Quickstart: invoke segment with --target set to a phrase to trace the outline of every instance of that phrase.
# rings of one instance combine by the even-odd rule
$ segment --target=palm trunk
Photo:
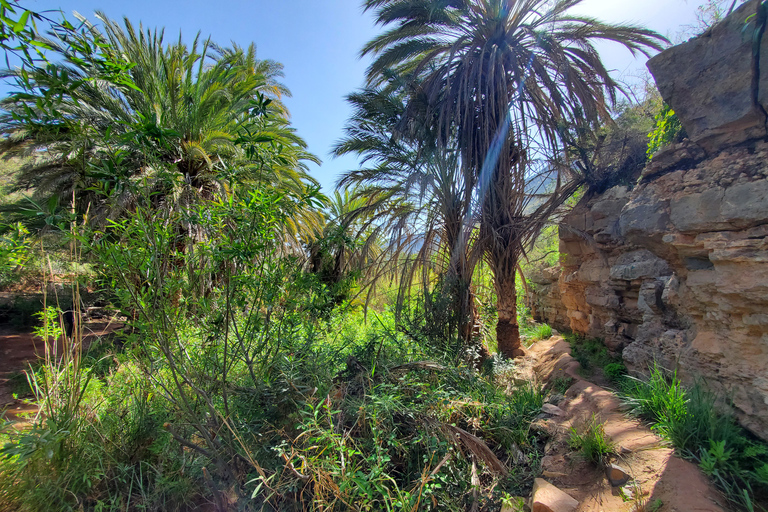
[[[498,314],[497,331],[497,345],[499,353],[508,358],[513,358],[526,355],[520,341],[519,327],[517,322],[515,278],[516,276],[515,267],[511,265],[511,272],[505,272],[500,269],[495,273],[495,286],[497,294],[497,310]]]

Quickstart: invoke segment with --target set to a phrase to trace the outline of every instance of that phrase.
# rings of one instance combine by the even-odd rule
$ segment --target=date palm
[[[257,59],[254,46],[223,48],[198,37],[188,46],[180,40],[166,44],[163,32],[137,29],[127,20],[121,25],[99,14],[104,32],[85,22],[84,27],[100,45],[104,59],[85,58],[68,33],[53,33],[46,41],[62,62],[41,68],[9,72],[19,78],[24,90],[4,101],[0,128],[8,137],[3,148],[7,154],[45,155],[32,160],[18,176],[16,186],[20,189],[33,188],[37,196],[77,197],[80,210],[90,207],[93,219],[98,222],[131,209],[133,184],[143,179],[156,184],[158,204],[192,205],[197,200],[222,196],[234,185],[255,186],[269,184],[298,194],[318,184],[308,175],[306,162],[319,160],[306,151],[306,145],[291,127],[281,98],[290,93],[279,81],[283,67],[274,61]],[[129,81],[118,82],[101,79],[102,62],[124,63]],[[52,107],[45,108],[64,75],[68,85]],[[293,224],[316,223],[317,215],[306,212]],[[288,227],[296,233],[298,226]]]
[[[389,240],[384,256],[397,267],[400,278],[399,307],[403,303],[415,281],[428,288],[434,286],[431,277],[437,276],[445,290],[456,297],[455,316],[459,333],[466,342],[471,340],[473,320],[472,296],[470,286],[474,264],[473,245],[465,242],[472,236],[473,221],[468,220],[469,206],[456,152],[437,147],[431,127],[421,119],[404,119],[405,106],[402,91],[388,92],[379,88],[369,88],[350,95],[347,100],[353,107],[353,114],[345,129],[345,137],[333,148],[336,155],[352,153],[362,157],[362,168],[345,173],[338,182],[341,187],[355,187],[356,196],[365,199],[359,211],[368,213]]]
[[[660,48],[665,39],[652,31],[635,26],[607,24],[570,13],[582,0],[365,0],[364,9],[375,10],[378,22],[389,29],[366,45],[361,53],[375,57],[367,76],[370,87],[391,84],[391,76],[404,77],[408,81],[405,120],[421,116],[433,122],[439,145],[446,146],[455,141],[460,153],[464,183],[472,192],[474,208],[480,221],[478,242],[494,274],[498,314],[497,335],[499,351],[508,356],[523,354],[516,321],[515,272],[526,242],[531,240],[557,206],[578,188],[582,177],[567,160],[559,165],[543,165],[545,159],[568,156],[566,131],[590,130],[609,118],[608,111],[620,89],[602,63],[594,45],[597,41],[614,41],[636,54]]]

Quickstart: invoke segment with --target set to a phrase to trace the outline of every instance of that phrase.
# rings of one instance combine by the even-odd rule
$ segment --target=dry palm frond
[[[447,435],[457,449],[466,456],[470,454],[486,464],[489,469],[496,475],[505,476],[508,474],[507,468],[498,458],[483,440],[461,428],[428,417],[424,422]]]

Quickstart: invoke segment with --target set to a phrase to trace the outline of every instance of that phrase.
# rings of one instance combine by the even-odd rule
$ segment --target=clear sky
[[[381,30],[374,25],[371,15],[362,13],[360,0],[34,0],[23,3],[34,10],[61,9],[68,15],[74,10],[93,20],[93,11],[100,10],[113,19],[125,16],[135,23],[142,22],[146,28],[165,27],[168,38],[175,39],[181,30],[185,40],[190,40],[198,31],[222,45],[233,41],[244,47],[253,41],[257,45],[259,58],[276,60],[285,66],[284,82],[294,94],[286,102],[291,112],[293,125],[309,145],[309,150],[324,160],[321,166],[312,165],[311,172],[328,193],[340,173],[355,167],[357,161],[351,157],[335,159],[328,155],[333,143],[341,137],[344,124],[350,112],[344,100],[345,96],[362,85],[367,62],[358,58],[360,48]],[[697,6],[705,0],[584,0],[578,11],[608,22],[629,22],[647,26],[675,40],[682,25],[692,25]],[[645,59],[636,60],[624,49],[607,46],[600,48],[604,61],[617,75],[631,78],[643,72]]]

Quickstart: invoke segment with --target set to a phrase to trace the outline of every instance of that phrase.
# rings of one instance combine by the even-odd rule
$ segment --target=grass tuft
[[[571,427],[571,435],[569,441],[569,447],[573,450],[579,451],[585,459],[596,464],[604,464],[606,457],[614,453],[614,445],[605,433],[603,424],[598,419],[596,415],[593,415],[583,428],[582,433],[578,432],[575,427]]]
[[[723,413],[717,406],[718,396],[707,388],[699,381],[689,388],[685,388],[675,372],[668,372],[655,364],[647,381],[625,376],[622,387],[625,402],[629,405],[633,413],[653,423],[652,429],[670,441],[680,455],[696,462],[724,493],[731,503],[745,511],[766,510],[755,503],[755,490],[766,488],[768,473],[768,445],[758,441],[737,425],[732,415]]]

